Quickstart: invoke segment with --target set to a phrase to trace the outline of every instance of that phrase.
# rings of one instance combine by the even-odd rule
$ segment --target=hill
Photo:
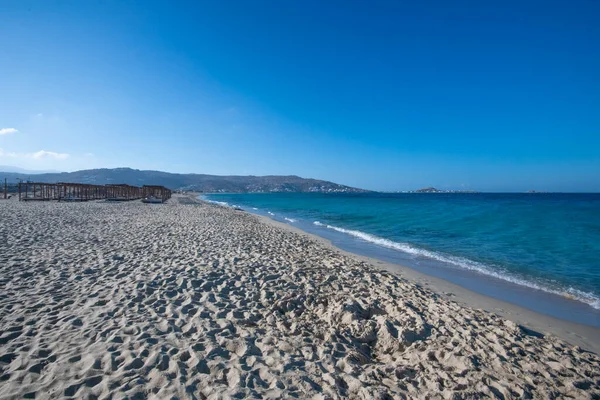
[[[6,177],[10,182],[14,182],[18,179],[49,183],[62,182],[72,182],[104,185],[105,184],[127,184],[139,186],[144,185],[161,185],[174,190],[239,193],[254,192],[347,192],[351,193],[366,192],[366,190],[350,187],[323,180],[301,178],[296,176],[225,176],[198,174],[181,174],[147,170],[139,170],[128,168],[117,168],[113,169],[97,169],[83,170],[72,172],[32,174],[10,172],[0,172],[0,178]]]
[[[29,170],[18,167],[5,165],[0,165],[0,170],[3,173],[10,172],[12,173],[31,174],[56,173],[58,173],[61,171],[53,170]]]

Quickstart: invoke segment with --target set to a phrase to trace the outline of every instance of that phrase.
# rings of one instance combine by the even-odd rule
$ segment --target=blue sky
[[[497,191],[545,190],[562,191],[600,191],[600,23],[600,1],[424,1],[420,2],[312,1],[232,1],[204,2],[0,0],[0,164],[33,169],[74,170],[88,168],[127,166],[142,169],[219,174],[296,174],[377,190],[403,190],[429,186]]]

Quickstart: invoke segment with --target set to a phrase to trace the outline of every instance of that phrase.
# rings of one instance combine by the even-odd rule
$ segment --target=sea
[[[600,327],[600,194],[510,193],[251,193],[247,194],[207,194],[200,198],[266,216],[328,239],[344,250],[409,267],[429,275],[441,278],[480,293],[558,318]]]

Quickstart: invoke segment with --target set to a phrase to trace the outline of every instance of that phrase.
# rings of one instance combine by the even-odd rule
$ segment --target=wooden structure
[[[27,182],[18,183],[19,201],[49,201],[53,200],[62,201],[84,201],[104,199],[110,201],[127,201],[136,200],[150,196],[159,199],[163,202],[171,197],[171,190],[162,186],[147,186],[141,187],[124,184],[100,185],[61,182],[59,183],[51,183]]]
[[[58,185],[54,184],[31,182],[19,182],[19,201],[40,201],[59,200],[59,192]]]
[[[60,182],[56,184],[58,191],[58,196],[57,200],[62,201],[83,201],[96,200],[105,198],[105,190],[104,186],[98,185]]]
[[[65,201],[85,201],[101,199],[105,198],[105,191],[104,186],[98,185],[60,182],[59,183],[20,182],[18,186],[19,198],[20,201],[48,201],[52,200]]]
[[[163,187],[165,186],[147,185],[143,185],[142,190],[143,199],[142,201],[150,203],[163,203],[170,198],[172,193],[170,189]]]
[[[136,200],[142,198],[142,188],[125,184],[115,184],[111,185],[105,185],[107,192],[106,199],[110,201],[125,201]]]

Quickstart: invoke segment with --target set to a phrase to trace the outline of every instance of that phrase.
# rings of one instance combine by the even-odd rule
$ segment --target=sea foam
[[[473,271],[489,276],[523,286],[572,299],[585,303],[596,309],[600,309],[600,298],[590,293],[575,289],[571,287],[563,289],[549,287],[541,283],[533,282],[513,275],[499,267],[494,267],[475,261],[464,258],[418,248],[406,243],[397,242],[360,231],[347,229],[321,223],[320,221],[313,221],[314,225],[323,227],[358,238],[365,241],[384,247],[396,250],[419,257],[424,257],[465,269]]]
[[[200,199],[209,203],[215,204],[227,207],[232,207],[228,204],[230,203],[220,201],[210,200],[206,198],[202,198]]]

